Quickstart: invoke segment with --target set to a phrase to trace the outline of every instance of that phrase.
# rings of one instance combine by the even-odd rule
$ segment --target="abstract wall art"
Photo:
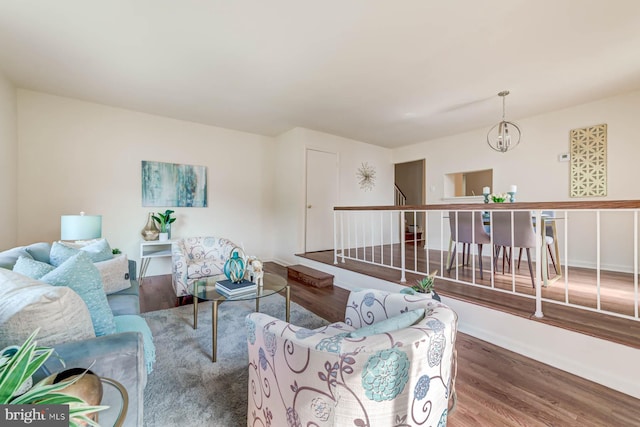
[[[142,206],[149,207],[207,207],[207,187],[206,166],[199,166],[147,161],[142,161]]]
[[[607,124],[600,125],[570,130],[570,197],[578,197],[607,196]]]

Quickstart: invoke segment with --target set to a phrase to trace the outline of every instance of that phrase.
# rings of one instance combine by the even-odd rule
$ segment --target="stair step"
[[[321,288],[333,286],[333,282],[334,276],[330,274],[320,271],[298,264],[287,267],[287,274],[289,279],[299,282],[303,284]]]

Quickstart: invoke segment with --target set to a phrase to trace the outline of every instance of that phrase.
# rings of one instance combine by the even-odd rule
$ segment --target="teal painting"
[[[207,189],[206,166],[199,166],[147,161],[142,161],[142,206],[149,207],[207,207]]]

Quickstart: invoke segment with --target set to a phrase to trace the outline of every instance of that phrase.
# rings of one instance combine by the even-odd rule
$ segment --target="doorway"
[[[410,205],[422,205],[426,204],[426,181],[425,159],[395,164],[394,172],[395,190],[394,204],[397,206]],[[405,215],[405,232],[412,234],[408,238],[420,240],[425,227],[425,219],[423,214],[419,214],[415,216],[410,212]]]
[[[338,204],[338,157],[337,153],[306,149],[306,209],[305,252],[313,252],[334,249],[334,242],[333,208]]]

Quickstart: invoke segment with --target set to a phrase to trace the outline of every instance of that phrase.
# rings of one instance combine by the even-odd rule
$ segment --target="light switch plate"
[[[558,161],[561,162],[569,162],[570,160],[570,154],[568,153],[563,153],[558,155]]]

